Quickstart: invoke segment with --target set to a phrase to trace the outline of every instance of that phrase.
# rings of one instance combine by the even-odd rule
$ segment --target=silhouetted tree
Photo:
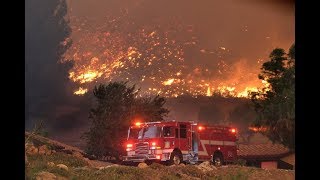
[[[96,99],[96,102],[94,106],[90,111],[89,118],[91,121],[91,126],[88,132],[85,133],[83,137],[87,140],[87,152],[98,157],[107,156],[113,156],[118,157],[124,148],[122,146],[127,134],[128,127],[132,124],[136,117],[143,117],[144,122],[157,120],[159,121],[163,120],[163,118],[169,111],[163,107],[165,100],[164,98],[157,96],[154,98],[138,98],[139,89],[135,89],[135,85],[131,86],[127,86],[127,82],[112,82],[106,85],[102,84],[94,88],[93,93]]]
[[[166,101],[164,97],[161,97],[158,95],[153,98],[151,97],[147,97],[137,98],[135,102],[134,106],[132,110],[134,113],[134,119],[137,119],[151,121],[162,121],[165,114],[166,116],[169,112],[169,110],[163,107]]]
[[[277,141],[294,150],[295,145],[294,141],[295,135],[295,45],[293,44],[290,49],[288,55],[283,49],[277,48],[270,53],[270,61],[266,62],[262,65],[262,71],[258,78],[267,81],[270,85],[269,89],[262,90],[256,93],[252,93],[252,100],[256,111],[259,115],[255,123],[258,126],[264,126],[268,127],[266,134],[273,142]]]

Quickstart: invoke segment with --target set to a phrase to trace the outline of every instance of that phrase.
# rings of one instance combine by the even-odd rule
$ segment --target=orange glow
[[[265,132],[267,129],[267,127],[249,127],[249,130],[251,130],[255,132]]]
[[[161,155],[156,155],[156,159],[161,159]]]
[[[212,94],[211,95],[211,90],[209,86],[207,90],[206,96],[211,96]]]
[[[169,79],[163,82],[163,85],[167,86],[172,84],[173,83],[175,79],[171,78],[173,79]]]
[[[137,126],[139,126],[143,123],[139,122],[136,122],[135,125]]]
[[[199,130],[203,130],[205,128],[201,126],[198,127]]]
[[[81,86],[78,90],[74,91],[75,96],[76,95],[80,95],[78,96],[83,95],[87,92],[88,92],[88,91],[87,87],[86,89],[83,89]]]
[[[156,142],[152,142],[152,146],[156,146]]]

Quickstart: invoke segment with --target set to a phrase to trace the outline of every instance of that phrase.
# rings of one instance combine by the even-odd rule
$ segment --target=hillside
[[[248,167],[237,165],[231,165],[219,167],[218,168],[213,166],[208,162],[204,162],[198,165],[187,165],[183,164],[176,166],[167,166],[156,163],[149,164],[141,163],[137,166],[127,166],[89,159],[89,156],[79,149],[50,139],[39,136],[34,136],[26,145],[26,156],[27,160],[25,165],[26,179],[81,179],[85,180],[98,179],[169,179],[247,179],[253,180],[258,179],[292,180],[295,179],[295,171],[291,170],[282,170],[278,169],[270,170],[266,170],[258,168]],[[26,133],[26,139],[30,134]]]

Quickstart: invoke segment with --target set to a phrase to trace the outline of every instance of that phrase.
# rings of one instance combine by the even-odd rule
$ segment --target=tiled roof
[[[291,154],[281,159],[283,161],[289,164],[294,165],[295,165],[295,154]]]
[[[290,153],[289,149],[280,144],[277,144],[267,143],[265,144],[239,144],[239,149],[238,154],[239,158],[281,158],[289,153]]]

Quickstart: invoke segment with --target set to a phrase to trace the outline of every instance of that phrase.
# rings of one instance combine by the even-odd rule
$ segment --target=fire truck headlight
[[[131,144],[127,144],[127,148],[132,148],[134,146]]]
[[[127,151],[131,151],[133,146],[132,144],[127,144],[126,152]]]
[[[156,155],[156,159],[161,159],[161,155]]]

